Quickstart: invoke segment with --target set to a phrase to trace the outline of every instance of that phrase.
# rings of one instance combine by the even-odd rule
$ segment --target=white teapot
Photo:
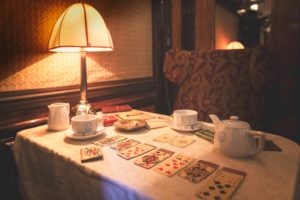
[[[258,131],[251,130],[250,125],[246,122],[239,120],[237,116],[231,116],[229,120],[224,120],[222,121],[215,115],[212,114],[208,116],[212,119],[215,129],[214,146],[219,149],[221,153],[227,156],[235,158],[242,158],[255,155],[262,151],[264,146],[265,137],[265,133]],[[256,137],[259,140],[256,143]]]
[[[48,129],[51,130],[57,131],[66,129],[69,127],[70,121],[69,115],[70,111],[70,107],[69,103],[54,103],[48,106],[49,111],[48,118]]]

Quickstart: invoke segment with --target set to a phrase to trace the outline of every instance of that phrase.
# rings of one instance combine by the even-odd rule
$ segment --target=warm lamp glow
[[[227,46],[226,49],[244,49],[243,43],[242,45],[241,43],[237,41],[232,41],[234,42],[230,42]]]
[[[101,15],[97,11],[96,9],[89,5],[84,3],[77,3],[72,5],[64,11],[60,17],[57,21],[53,29],[49,42],[49,50],[55,52],[61,52],[100,51],[113,51],[113,45],[110,33]]]
[[[258,11],[258,4],[253,4],[250,6],[250,10],[257,11]]]
[[[96,112],[91,105],[87,102],[87,84],[86,61],[86,52],[107,51],[113,51],[113,45],[110,33],[101,15],[97,11],[96,9],[89,5],[84,3],[77,3],[72,5],[64,11],[57,21],[53,29],[49,42],[49,51],[56,52],[81,52],[81,74],[80,97],[80,101],[74,110],[74,114],[79,115],[89,113],[96,114]]]

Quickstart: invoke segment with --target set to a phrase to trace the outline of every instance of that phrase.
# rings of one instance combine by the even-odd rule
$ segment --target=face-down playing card
[[[155,146],[149,144],[143,143],[142,143],[124,150],[119,152],[118,155],[126,159],[130,159],[138,156],[148,152],[156,148]]]
[[[204,179],[214,172],[219,166],[217,164],[202,160],[199,160],[194,164],[188,167],[183,170],[178,174],[179,176],[188,180],[194,183],[197,183]]]
[[[186,155],[180,154],[178,154],[174,156],[157,165],[154,170],[167,176],[172,176],[182,169],[189,165],[190,164],[195,160],[194,158]]]
[[[134,163],[140,166],[148,169],[152,167],[162,161],[166,159],[174,154],[174,152],[164,149],[161,148],[146,154],[138,158],[134,161]]]
[[[233,194],[237,189],[243,181],[246,175],[246,173],[241,171],[229,168],[224,167],[216,172],[213,176],[195,195],[201,199],[210,200],[226,200],[230,199]]]

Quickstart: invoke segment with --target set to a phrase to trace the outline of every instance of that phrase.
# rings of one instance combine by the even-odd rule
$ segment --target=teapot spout
[[[210,114],[209,116],[211,119],[215,127],[216,132],[217,131],[220,130],[222,123],[218,116],[214,114]]]

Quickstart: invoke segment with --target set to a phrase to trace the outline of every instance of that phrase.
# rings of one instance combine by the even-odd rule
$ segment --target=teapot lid
[[[230,119],[226,120],[224,120],[222,121],[224,125],[232,128],[250,128],[250,125],[246,122],[239,120],[239,117],[237,116],[230,116]]]

